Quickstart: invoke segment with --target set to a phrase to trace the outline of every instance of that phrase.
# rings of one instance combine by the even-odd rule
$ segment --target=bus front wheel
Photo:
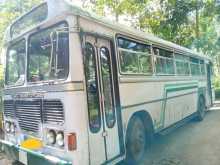
[[[130,165],[137,164],[141,163],[144,157],[147,150],[148,147],[149,149],[149,141],[150,141],[148,132],[144,121],[141,117],[137,116],[133,116],[130,121],[128,127],[126,141],[126,164]]]

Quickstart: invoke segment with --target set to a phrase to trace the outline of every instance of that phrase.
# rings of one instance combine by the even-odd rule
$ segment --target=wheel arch
[[[128,135],[128,130],[129,124],[130,124],[133,117],[137,117],[141,118],[141,119],[144,123],[144,124],[148,130],[149,129],[154,135],[154,131],[155,132],[152,118],[150,114],[147,110],[141,110],[134,112],[130,117],[127,123],[125,134],[125,142],[126,144],[126,140]]]

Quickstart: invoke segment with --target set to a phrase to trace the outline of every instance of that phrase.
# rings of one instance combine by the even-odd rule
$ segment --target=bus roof
[[[48,18],[46,19],[50,19],[59,15],[65,12],[78,16],[86,18],[96,22],[114,30],[119,32],[117,33],[119,33],[131,35],[135,37],[143,39],[153,43],[154,44],[159,45],[173,49],[177,50],[177,51],[190,54],[190,56],[201,57],[199,58],[204,58],[211,61],[211,58],[202,54],[196,52],[192,50],[187,48],[165,40],[155,36],[149,33],[144,32],[131,27],[129,27],[114,21],[111,21],[103,17],[97,15],[91,12],[86,11],[86,10],[74,5],[64,1],[54,0],[45,0],[47,1],[48,11]],[[29,14],[30,12],[34,11],[35,8],[37,8],[43,4],[45,4],[45,2],[34,8],[27,13],[23,15],[16,20],[12,23],[11,27],[18,21],[24,17],[24,16]],[[11,39],[10,32],[10,28],[9,27],[6,33],[6,40],[7,42],[10,37]],[[53,11],[56,10],[56,12]]]
[[[120,22],[111,21],[103,17],[97,15],[93,13],[87,11],[77,6],[72,5],[72,12],[76,15],[83,17],[88,18],[101,24],[117,31],[120,33],[121,32],[125,34],[127,33],[127,34],[141,38],[151,42],[154,44],[160,45],[166,47],[172,48],[178,51],[188,53],[193,56],[195,56],[211,60],[211,58],[200,53],[199,53],[187,48],[171,42],[160,38],[152,34],[135,29],[136,28],[129,27],[119,23]]]

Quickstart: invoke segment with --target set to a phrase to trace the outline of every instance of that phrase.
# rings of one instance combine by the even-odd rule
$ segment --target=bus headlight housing
[[[64,133],[60,131],[59,133],[58,131],[56,138],[56,142],[59,147],[63,147],[64,145]]]
[[[46,140],[49,145],[52,145],[56,143],[56,132],[53,130],[49,130],[46,135]]]
[[[9,133],[11,128],[11,123],[7,121],[5,124],[5,129],[7,133]]]

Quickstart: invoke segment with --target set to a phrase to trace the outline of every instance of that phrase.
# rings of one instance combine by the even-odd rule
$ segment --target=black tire
[[[131,165],[136,165],[140,164],[143,160],[145,156],[147,150],[150,146],[152,134],[147,128],[146,122],[140,117],[138,116],[133,116],[130,121],[128,127],[127,131],[126,144],[126,161],[125,159],[126,164]]]
[[[203,96],[200,96],[198,102],[197,118],[198,121],[202,121],[204,118],[206,110],[206,105],[205,100]]]

